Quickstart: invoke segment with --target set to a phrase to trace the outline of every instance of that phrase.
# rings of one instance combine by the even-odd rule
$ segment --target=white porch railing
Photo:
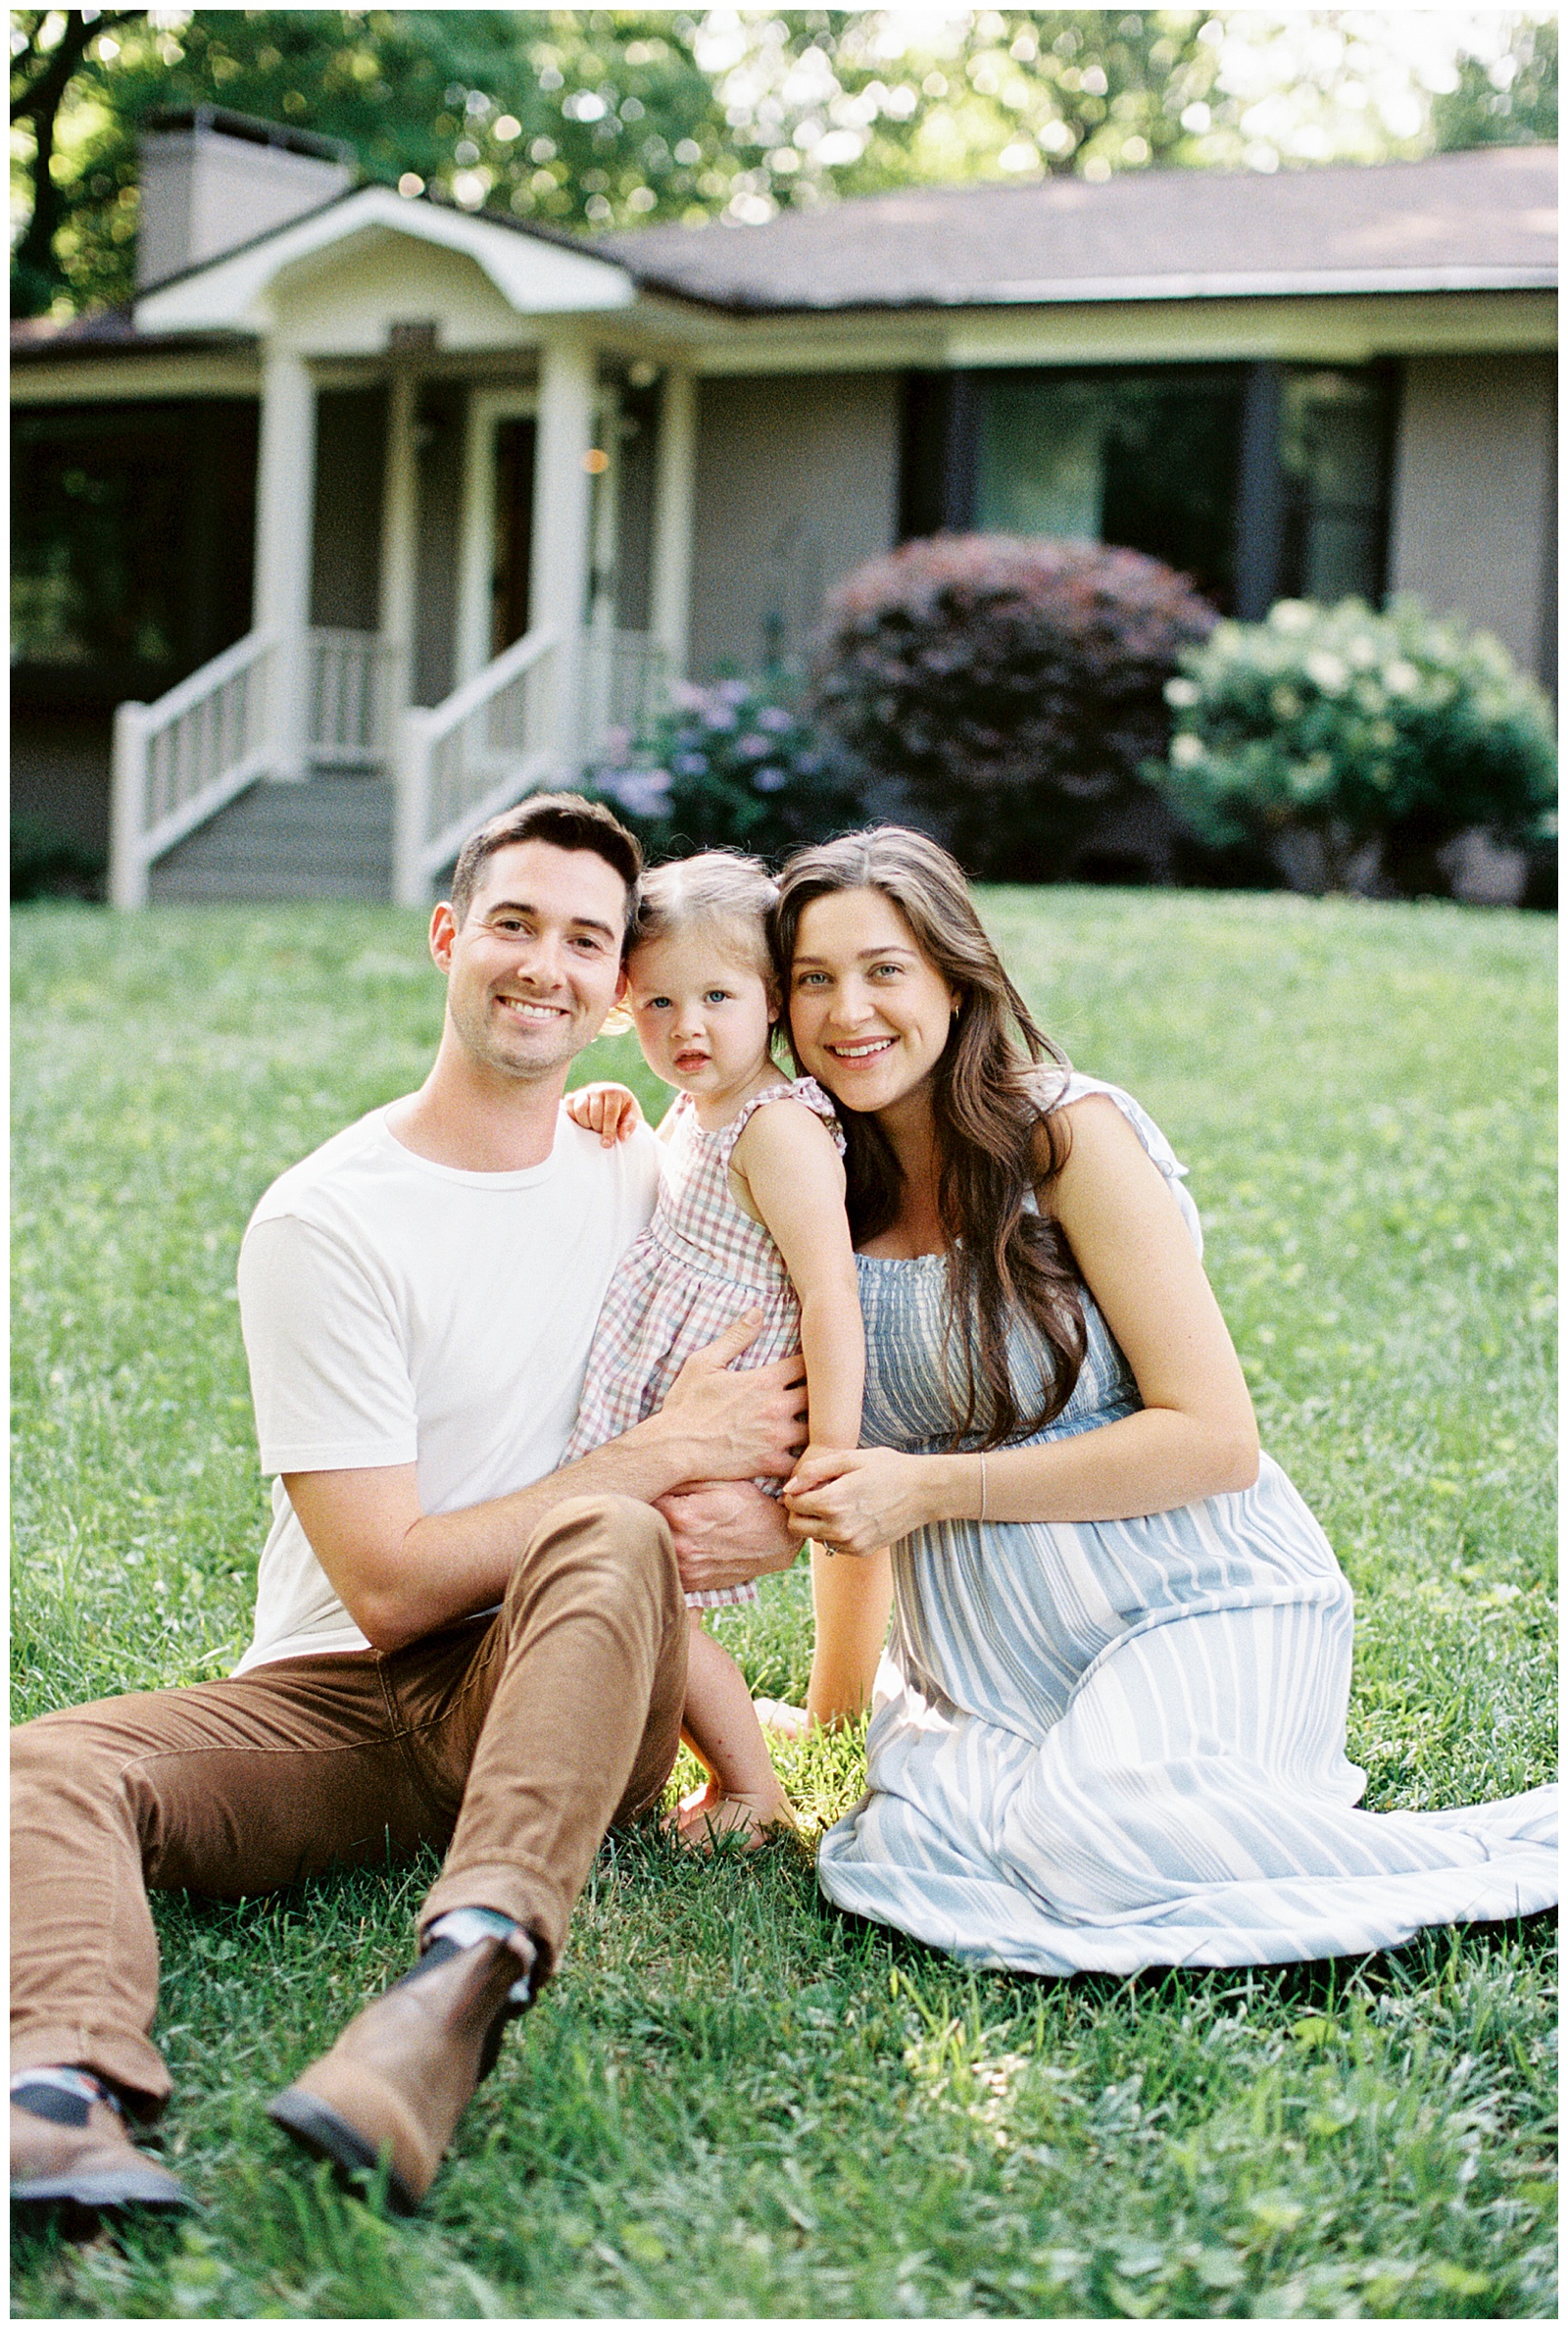
[[[539,628],[524,635],[438,708],[405,712],[397,774],[394,852],[394,899],[402,905],[427,904],[434,876],[454,858],[466,835],[485,818],[562,774],[564,762],[558,713],[561,692],[561,640],[554,630]]]
[[[256,781],[280,772],[289,721],[279,696],[301,665],[298,658],[284,659],[273,635],[256,630],[151,704],[125,703],[117,708],[113,753],[110,898],[116,906],[134,908],[146,904],[151,866]],[[390,760],[400,676],[397,651],[374,632],[316,628],[306,634],[303,669],[306,703],[306,765],[384,770]]]
[[[442,705],[404,713],[394,765],[394,727],[403,686],[399,650],[376,633],[315,628],[290,650],[270,632],[253,632],[152,704],[126,703],[117,709],[114,745],[110,895],[115,906],[144,906],[152,866],[258,779],[300,772],[320,766],[392,771],[396,781],[393,896],[403,904],[427,903],[432,882],[478,822],[547,784],[570,783],[615,728],[637,732],[661,710],[668,688],[667,657],[647,634],[592,630],[566,642],[543,627],[517,641]]]
[[[116,907],[136,908],[146,904],[149,868],[164,854],[265,773],[271,763],[270,678],[277,644],[270,634],[254,631],[152,704],[124,703],[116,709],[112,783],[110,897]]]
[[[590,629],[572,642],[574,657],[556,630],[541,628],[527,633],[438,708],[406,712],[397,773],[394,895],[399,904],[426,905],[433,881],[479,823],[538,789],[575,781],[583,762],[594,758],[616,726],[637,733],[662,707],[668,690],[667,655],[648,634]]]
[[[600,756],[608,739],[616,729],[639,737],[667,704],[670,682],[668,654],[661,642],[648,633],[592,628],[584,634],[582,679],[583,701],[583,753],[588,762]]]
[[[307,755],[310,764],[383,769],[391,754],[400,691],[400,651],[378,633],[333,628],[313,628],[307,636],[310,725]]]

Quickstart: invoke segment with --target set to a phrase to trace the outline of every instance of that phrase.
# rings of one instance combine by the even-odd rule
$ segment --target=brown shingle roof
[[[1556,282],[1556,147],[1490,148],[1412,163],[1298,169],[1271,176],[1174,168],[1126,174],[1097,185],[1069,175],[1035,184],[912,188],[785,213],[762,226],[668,225],[583,236],[500,214],[473,214],[477,221],[618,262],[642,286],[738,313],[980,307],[1001,304],[1326,292],[1523,287]],[[13,360],[203,344],[210,334],[138,335],[127,310],[107,310],[63,323],[29,320],[11,326]]]
[[[1032,184],[908,189],[788,212],[760,226],[647,227],[595,236],[593,250],[619,259],[642,284],[738,310],[825,310],[1323,291],[1506,287],[1556,279],[1556,148],[1490,148],[1400,164],[1298,169],[1269,176],[1177,168],[1124,174],[1096,185],[1069,175]]]

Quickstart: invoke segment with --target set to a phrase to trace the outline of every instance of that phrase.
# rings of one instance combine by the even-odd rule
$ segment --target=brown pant
[[[144,1887],[182,1888],[224,1899],[273,1890],[332,1863],[373,1862],[392,1847],[448,1846],[444,1866],[420,1912],[420,1925],[458,1906],[491,1907],[519,1920],[542,1942],[547,1968],[560,1955],[571,1909],[608,1825],[654,1803],[675,1760],[685,1683],[687,1621],[667,1527],[649,1507],[621,1497],[564,1502],[527,1545],[498,1616],[469,1619],[396,1653],[359,1652],[281,1660],[231,1679],[110,1700],[46,1715],[12,1734],[12,2065],[80,2062],[122,2085],[145,2111],[162,2106],[171,2082],[148,2034],[157,1999],[158,1954]]]

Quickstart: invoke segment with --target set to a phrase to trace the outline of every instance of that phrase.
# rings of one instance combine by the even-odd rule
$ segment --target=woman
[[[836,1097],[849,1137],[850,1204],[868,1344],[862,1448],[802,1460],[784,1492],[799,1531],[853,1556],[891,1546],[896,1621],[868,1737],[868,1793],[823,1839],[818,1877],[829,1899],[974,1962],[1054,1974],[1175,1963],[1267,1963],[1386,1948],[1428,1924],[1529,1913],[1555,1901],[1554,1789],[1452,1812],[1370,1814],[1354,1809],[1365,1778],[1344,1756],[1352,1628],[1350,1591],[1322,1533],[1279,1468],[1259,1453],[1246,1382],[1200,1263],[1200,1223],[1167,1142],[1126,1093],[1072,1071],[1030,1017],[981,928],[957,866],[924,836],[887,827],[801,853],[784,869],[777,919],[796,1059]],[[812,1709],[822,1718],[855,1702],[859,1676],[813,1674]],[[819,1582],[875,1607],[875,1571],[837,1559]]]

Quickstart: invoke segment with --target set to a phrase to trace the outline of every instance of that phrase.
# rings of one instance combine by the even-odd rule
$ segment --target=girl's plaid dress
[[[748,1370],[800,1350],[800,1306],[779,1252],[767,1230],[741,1209],[729,1186],[730,1162],[739,1136],[757,1108],[784,1099],[796,1100],[825,1121],[842,1156],[845,1144],[829,1096],[812,1078],[770,1086],[749,1100],[729,1122],[713,1132],[703,1132],[688,1094],[675,1100],[671,1133],[662,1147],[660,1195],[649,1226],[627,1251],[605,1298],[590,1354],[577,1422],[563,1459],[566,1462],[625,1432],[662,1406],[685,1361],[715,1338],[749,1309],[761,1308],[764,1319],[755,1340],[732,1364]],[[691,1607],[731,1606],[758,1598],[755,1584],[686,1595]],[[776,1496],[781,1482],[764,1479],[758,1484]]]

